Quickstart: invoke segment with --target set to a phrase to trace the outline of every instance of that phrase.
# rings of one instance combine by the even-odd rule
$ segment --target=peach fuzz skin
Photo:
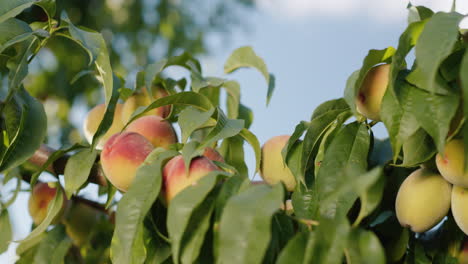
[[[125,132],[123,133],[114,135],[107,141],[101,154],[101,162],[103,170],[108,180],[117,188],[122,191],[127,191],[134,178],[135,178],[137,169],[144,161],[154,148],[152,144],[146,138],[139,134],[134,132]]]
[[[282,135],[273,137],[267,141],[265,143],[262,148],[262,154],[260,171],[260,175],[267,183],[272,185],[277,183],[281,181],[284,183],[288,191],[293,191],[296,185],[296,181],[294,176],[288,167],[284,164],[281,152],[284,147],[288,141],[290,137],[289,135]]]
[[[464,173],[464,145],[463,140],[459,139],[454,139],[445,144],[444,152],[436,155],[436,164],[439,171],[444,178],[449,182],[455,185],[465,187],[463,188],[468,188],[468,173]]]
[[[28,206],[29,212],[35,224],[38,225],[44,220],[47,214],[48,206],[51,201],[55,198],[56,188],[49,187],[47,183],[41,182],[35,185],[33,189],[30,197],[28,202]],[[64,194],[64,200],[62,208],[64,209],[66,205],[66,198]],[[56,219],[54,219],[53,224],[58,218],[62,217],[60,212]]]
[[[214,163],[204,156],[200,156],[193,158],[190,164],[188,175],[186,174],[186,170],[183,157],[180,155],[173,158],[164,166],[163,173],[163,189],[164,197],[167,203],[168,203],[181,191],[191,185],[194,185],[200,179],[208,174],[209,172],[219,170],[219,169]]]
[[[121,116],[124,123],[128,122],[131,116],[135,110],[139,107],[145,107],[151,104],[154,100],[151,99],[148,93],[144,87],[141,91],[136,93],[128,98],[123,105]],[[160,117],[165,118],[169,115],[171,108],[170,104],[166,106],[164,106],[157,108],[153,109],[145,113],[145,115],[155,115]],[[166,90],[161,88],[153,89],[153,96],[155,100],[164,97],[169,95]]]
[[[153,115],[151,116],[144,116],[137,119],[128,125],[125,131],[128,132],[135,132],[144,136],[147,140],[151,142],[154,147],[162,147],[166,149],[172,144],[177,143],[177,137],[175,132],[171,124],[167,121],[158,116]]]
[[[221,154],[216,150],[210,147],[206,147],[203,153],[203,155],[212,161],[216,161],[220,162],[225,163],[225,161]]]
[[[85,120],[83,129],[84,131],[85,137],[90,144],[91,144],[93,136],[96,132],[100,123],[103,119],[106,108],[105,104],[99,104],[90,110]],[[101,137],[96,147],[96,148],[101,150],[108,139],[114,134],[119,132],[123,129],[124,125],[121,119],[122,108],[122,104],[117,104],[115,109],[113,122],[111,126],[107,132]]]
[[[366,118],[371,119],[376,121],[380,121],[380,113],[381,103],[387,87],[389,80],[390,64],[384,64],[373,67],[369,70],[364,79],[360,88],[358,95],[356,99],[356,104],[358,112],[365,116]]]

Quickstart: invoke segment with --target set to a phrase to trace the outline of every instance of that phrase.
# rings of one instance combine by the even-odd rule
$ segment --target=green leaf
[[[403,143],[403,161],[402,166],[409,167],[414,167],[428,160],[437,152],[433,141],[429,135],[423,129],[419,129]]]
[[[350,229],[349,224],[345,217],[329,218],[321,217],[319,220],[319,224],[314,232],[309,235],[309,239],[305,250],[304,263],[325,264],[338,264],[342,263],[343,255],[343,251],[347,243],[347,239]]]
[[[105,101],[106,105],[109,103],[113,94],[113,83],[114,79],[108,51],[107,46],[103,37],[100,33],[87,29],[77,28],[79,27],[74,26],[68,18],[67,14],[64,11],[62,14],[62,19],[68,23],[70,35],[74,41],[78,42],[81,46],[85,48],[88,53],[90,57],[90,64],[94,63],[104,87]]]
[[[404,81],[404,74],[401,74],[396,80],[394,84],[394,92],[388,92],[391,90],[387,90],[382,100],[381,111],[381,118],[389,134],[393,153],[393,161],[396,161],[404,142],[413,134],[418,130],[420,126],[417,119],[409,108],[413,103],[413,97],[411,92],[417,89]]]
[[[225,115],[220,108],[217,108],[217,121],[216,126],[212,128],[208,134],[201,143],[199,147],[200,149],[204,149],[204,148],[221,139],[231,137],[239,134],[241,130],[244,130],[244,124],[243,120],[235,119],[228,119]]]
[[[13,238],[12,228],[10,220],[8,211],[7,209],[3,209],[0,213],[0,254],[6,251],[8,248]]]
[[[20,86],[23,81],[26,77],[28,73],[28,59],[31,54],[31,52],[36,43],[36,39],[28,41],[18,49],[16,56],[7,61],[7,68],[9,69],[9,73],[8,77],[9,81],[9,89],[17,91],[21,89]]]
[[[261,155],[261,149],[260,144],[257,138],[253,133],[248,130],[244,128],[240,131],[239,135],[246,141],[250,144],[254,152],[256,161],[255,166],[255,172],[259,172],[258,171],[260,167]]]
[[[256,69],[262,74],[266,81],[268,86],[267,101],[267,106],[271,98],[274,88],[274,78],[270,78],[270,73],[269,75],[268,69],[262,58],[258,57],[254,51],[251,46],[245,46],[239,48],[232,52],[230,56],[225,63],[224,68],[224,73],[230,73],[240,68],[251,67]]]
[[[0,23],[19,14],[25,9],[29,7],[33,4],[34,4],[35,0],[2,0],[2,4],[0,6]]]
[[[62,225],[58,225],[48,233],[42,240],[39,245],[36,253],[34,259],[34,263],[41,264],[63,263],[66,254],[68,250],[72,245],[72,241],[67,235],[65,231],[65,227]]]
[[[176,94],[160,98],[156,100],[145,108],[137,109],[130,119],[127,124],[131,123],[134,120],[144,115],[146,112],[159,107],[172,104],[176,105],[189,106],[193,106],[203,111],[210,111],[214,108],[210,100],[205,96],[201,94],[193,92],[181,92]]]
[[[299,185],[296,189],[292,194],[292,203],[294,210],[294,215],[300,219],[307,219],[311,220],[316,214],[317,202],[316,198],[317,196],[316,192],[314,188],[307,189],[305,186]]]
[[[224,82],[223,87],[226,91],[227,93],[226,103],[227,107],[227,114],[228,118],[233,119],[235,119],[239,117],[240,105],[240,85],[238,82],[234,81],[226,81],[228,82]]]
[[[27,23],[20,20],[13,18],[11,18],[1,23],[0,24],[0,54],[7,48],[15,44],[23,41],[27,39],[32,36],[32,30]]]
[[[218,172],[211,172],[198,181],[196,184],[185,189],[177,195],[171,201],[168,209],[167,226],[169,235],[171,240],[172,250],[172,257],[175,264],[179,263],[179,257],[182,263],[193,263],[198,256],[203,240],[205,234],[207,230],[211,213],[213,209],[213,199],[205,200],[211,191],[220,180],[219,175],[228,175]]]
[[[328,127],[330,127],[341,114],[345,113],[343,119],[347,119],[348,116],[350,116],[349,107],[343,99],[334,99],[326,102],[319,106],[314,112],[312,116],[311,121],[309,125],[306,133],[304,137],[304,142],[302,158],[301,165],[302,163],[301,172],[304,176],[309,163],[314,160],[313,157],[314,152],[319,145],[320,139],[324,134]]]
[[[14,134],[8,135],[10,138],[10,144],[6,152],[1,159],[0,167],[0,171],[8,170],[21,164],[31,157],[40,146],[45,138],[47,130],[47,118],[42,104],[33,97],[28,94],[27,91],[23,88],[16,92],[11,101],[9,101],[5,107],[3,115],[7,123],[11,117],[12,121],[16,123],[17,129],[15,129]],[[21,119],[17,119],[19,113]],[[7,108],[11,109],[10,112]]]
[[[304,255],[305,251],[309,238],[309,233],[305,232],[299,232],[290,240],[286,246],[281,252],[276,263],[277,264],[283,264],[298,263],[296,264],[304,263]]]
[[[463,56],[463,58],[461,63],[460,72],[460,78],[462,89],[462,99],[464,102],[468,102],[468,48]],[[464,125],[462,129],[462,134],[464,135],[463,139],[464,143],[465,161],[464,165],[465,171],[468,171],[468,126]],[[464,103],[466,104],[463,104],[463,116],[468,116],[468,104]]]
[[[354,122],[342,128],[335,137],[326,151],[319,171],[318,172],[314,186],[316,192],[320,214],[330,217],[337,215],[345,215],[351,207],[358,195],[354,193],[345,191],[341,192],[337,192],[337,188],[346,184],[350,184],[350,179],[355,181],[359,180],[361,175],[363,175],[367,168],[367,159],[370,143],[370,137],[365,124],[361,124]],[[326,204],[321,202],[329,199]]]
[[[32,239],[25,242],[23,241],[20,242],[16,250],[16,254],[19,256],[21,256],[27,254],[35,249],[39,243],[43,240],[46,235],[44,232],[36,236]],[[31,263],[32,261],[28,262]]]
[[[431,17],[434,13],[432,10],[426,7],[422,6],[414,6],[410,5],[408,8],[408,24],[410,24],[414,22],[421,21]]]
[[[65,190],[66,196],[70,199],[74,192],[76,192],[82,185],[86,183],[96,159],[98,153],[93,149],[87,148],[82,150],[81,150],[69,158],[66,164],[64,172]]]
[[[415,47],[416,53],[416,59],[422,75],[424,76],[427,81],[425,88],[432,93],[436,93],[436,87],[434,84],[436,81],[436,77],[438,74],[438,70],[442,62],[449,56],[459,37],[458,25],[464,16],[455,12],[451,13],[438,12],[432,16],[424,28]]]
[[[34,3],[34,4],[41,7],[46,13],[50,21],[55,16],[56,12],[56,0],[40,0]]]
[[[186,143],[189,137],[193,131],[200,127],[208,121],[214,112],[214,107],[207,111],[202,111],[194,107],[190,106],[180,112],[178,120],[178,123],[181,128],[182,133],[181,138],[182,143]]]
[[[67,153],[76,149],[83,148],[84,146],[78,143],[73,145],[72,146],[57,150],[52,153],[47,160],[39,169],[34,172],[31,176],[30,185],[35,185],[41,173],[54,163],[57,160],[62,157]]]
[[[248,177],[248,169],[244,157],[244,149],[243,147],[244,141],[239,135],[232,137],[224,139],[219,149],[220,154],[223,156],[226,163],[232,166],[237,170],[239,174],[245,177]]]
[[[46,231],[48,227],[63,208],[64,198],[61,187],[57,185],[55,196],[53,200],[49,204],[47,210],[47,214],[45,218],[27,237],[21,241],[21,244],[28,244],[32,242],[37,241],[36,238],[41,235]]]
[[[406,69],[406,62],[405,58],[411,50],[416,44],[423,29],[427,21],[428,20],[418,21],[420,22],[411,23],[402,34],[399,39],[398,47],[393,56],[390,71],[390,75],[389,82],[387,90],[393,93],[395,92],[395,82],[400,72],[401,71]]]
[[[354,263],[359,264],[386,264],[385,253],[379,239],[375,234],[370,231],[366,231],[361,229],[355,229],[349,234],[347,251],[348,253],[347,263],[352,264]]]
[[[369,70],[374,66],[381,63],[388,63],[391,59],[396,50],[392,47],[388,47],[388,48],[380,50],[370,50],[368,54],[364,59],[363,64],[361,68],[358,72],[354,72],[349,78],[347,82],[344,94],[344,98],[348,104],[352,112],[357,116],[357,111],[355,101],[365,77]]]
[[[245,121],[245,123],[244,127],[247,129],[249,129],[253,121],[254,117],[253,112],[250,108],[246,106],[241,103],[239,106],[239,114],[238,119],[241,119]]]
[[[264,185],[259,185],[251,187],[228,200],[222,215],[219,230],[219,256],[216,263],[261,263],[271,237],[271,223],[274,212],[278,210],[280,205],[283,201],[284,191],[282,186],[279,184],[272,187]]]
[[[451,93],[447,95],[442,95],[432,94],[417,88],[411,87],[406,87],[406,89],[410,89],[410,98],[408,102],[408,109],[413,115],[421,126],[432,138],[439,152],[442,152],[444,148],[447,135],[450,127],[450,123],[456,112],[459,104],[459,97],[456,93]]]
[[[111,126],[114,121],[114,115],[119,97],[119,93],[118,92],[119,88],[121,85],[121,80],[114,75],[114,79],[113,83],[114,87],[112,91],[112,95],[107,105],[106,110],[100,124],[99,125],[96,131],[93,136],[91,149],[95,149],[97,144],[99,143],[99,139],[103,136],[105,135],[105,134]],[[104,146],[99,146],[97,147],[101,148]]]
[[[113,263],[144,263],[146,256],[146,251],[144,247],[143,234],[143,220],[150,209],[153,203],[157,198],[160,192],[162,181],[162,168],[166,160],[171,158],[178,154],[176,151],[165,151],[157,155],[156,159],[149,163],[145,162],[137,171],[136,177],[126,193],[123,196],[118,205],[116,215],[116,224],[111,246],[111,258]],[[159,152],[159,149],[154,150]]]

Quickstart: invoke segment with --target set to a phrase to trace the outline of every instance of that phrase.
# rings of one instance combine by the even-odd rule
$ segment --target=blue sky
[[[255,119],[251,129],[262,143],[275,135],[290,134],[301,120],[308,120],[314,109],[323,102],[342,96],[347,78],[355,70],[360,68],[363,59],[369,49],[380,49],[390,46],[396,47],[399,36],[406,27],[406,1],[386,0],[332,0],[324,1],[302,0],[258,0],[259,11],[246,13],[246,30],[237,30],[230,38],[229,42],[221,45],[213,39],[213,45],[217,48],[211,55],[202,58],[206,75],[222,76],[223,65],[232,50],[241,46],[249,45],[264,59],[269,69],[276,77],[276,89],[269,106],[265,107],[265,101],[267,89],[265,81],[259,73],[253,70],[243,69],[226,77],[238,80],[241,84],[242,101],[254,111]],[[27,211],[27,194],[21,194],[10,212],[13,222],[16,239],[21,239],[27,234],[31,221]],[[413,4],[423,4],[438,10],[449,10],[451,4],[450,0],[430,1],[412,1]],[[0,263],[13,263],[14,251],[12,247],[9,252],[0,256]],[[459,1],[458,10],[463,13],[468,13],[468,1]],[[254,164],[252,151],[246,146],[246,157],[251,168]],[[377,126],[377,136],[382,137],[386,135],[382,126]]]

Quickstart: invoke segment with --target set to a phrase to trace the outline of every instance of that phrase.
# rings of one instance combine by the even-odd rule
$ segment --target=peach
[[[126,100],[123,106],[122,112],[121,116],[124,123],[128,122],[133,113],[137,108],[141,107],[145,107],[151,104],[155,100],[169,95],[166,90],[160,87],[156,88],[153,87],[153,101],[144,87],[140,92],[137,92]],[[156,115],[164,118],[168,116],[172,107],[168,105],[157,108],[150,110],[144,115]]]
[[[357,111],[367,118],[377,121],[380,121],[380,111],[382,99],[385,93],[389,80],[390,64],[383,64],[381,65],[375,66],[368,71],[363,81],[356,99]]]
[[[439,171],[444,178],[449,182],[455,185],[462,186],[468,189],[468,173],[465,173],[464,160],[464,144],[462,139],[455,139],[445,144],[444,152],[436,155],[436,164]]]
[[[403,182],[398,191],[396,199],[395,208],[397,219],[403,227],[408,227],[414,232],[424,232],[432,228],[444,218],[450,209],[451,203],[451,198],[452,186],[440,175],[424,168],[420,168],[409,175]]]
[[[55,197],[57,189],[49,186],[48,183],[40,182],[33,187],[31,195],[28,202],[28,206],[29,212],[35,224],[38,225],[46,218],[49,204]],[[67,201],[65,194],[63,192],[63,203],[61,212],[57,215],[52,223],[55,224],[61,218],[66,207]]]
[[[94,135],[96,132],[100,123],[103,119],[106,108],[105,104],[99,104],[89,111],[84,123],[84,131],[85,137],[89,143],[91,143]],[[101,150],[108,139],[114,134],[119,132],[123,129],[124,125],[121,119],[122,108],[122,104],[117,104],[115,109],[113,122],[111,126],[108,130],[100,139],[96,146],[97,149]]]
[[[118,189],[125,192],[129,187],[136,175],[137,169],[144,161],[147,156],[151,153],[154,148],[152,144],[143,136],[137,133],[131,132],[126,132],[114,135],[107,141],[101,154],[101,162],[104,173],[108,180]]]
[[[162,147],[166,149],[172,144],[177,143],[177,137],[175,132],[171,124],[167,121],[158,116],[152,115],[150,116],[144,116],[137,119],[128,125],[125,131],[130,132],[135,132],[143,136],[152,143],[154,147]]]
[[[203,155],[212,161],[216,161],[220,162],[225,163],[225,161],[222,155],[215,149],[210,147],[206,147],[204,150]]]
[[[163,172],[163,189],[164,197],[168,203],[180,192],[184,189],[191,185],[195,185],[197,181],[211,172],[219,169],[212,161],[207,158],[203,156],[199,156],[192,159],[189,167],[188,174],[186,173],[186,169],[184,161],[182,156],[178,155],[170,160],[164,167]]]
[[[284,183],[288,191],[293,191],[296,185],[296,180],[294,176],[291,171],[284,162],[281,152],[284,147],[288,141],[290,137],[289,135],[283,135],[281,136],[276,136],[266,141],[262,148],[262,153],[260,171],[260,175],[268,184],[272,185],[280,182]]]
[[[468,234],[468,209],[467,205],[468,201],[468,189],[458,186],[454,186],[452,192],[451,200],[452,204],[452,208],[451,208],[454,219],[459,228],[466,234]]]

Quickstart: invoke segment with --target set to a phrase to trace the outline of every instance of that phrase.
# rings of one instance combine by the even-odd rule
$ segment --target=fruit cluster
[[[443,153],[437,154],[435,160],[436,166],[424,165],[409,175],[401,185],[397,195],[395,206],[396,215],[401,225],[409,228],[414,232],[424,232],[434,227],[446,216],[450,209],[457,224],[464,233],[468,234],[468,198],[468,175],[465,171],[464,143],[462,139],[455,138],[446,143]],[[371,68],[366,75],[356,98],[357,111],[367,118],[376,121],[380,121],[380,111],[382,102],[389,80],[390,64],[383,64]],[[452,122],[448,135],[452,136],[461,119],[457,115]]]

